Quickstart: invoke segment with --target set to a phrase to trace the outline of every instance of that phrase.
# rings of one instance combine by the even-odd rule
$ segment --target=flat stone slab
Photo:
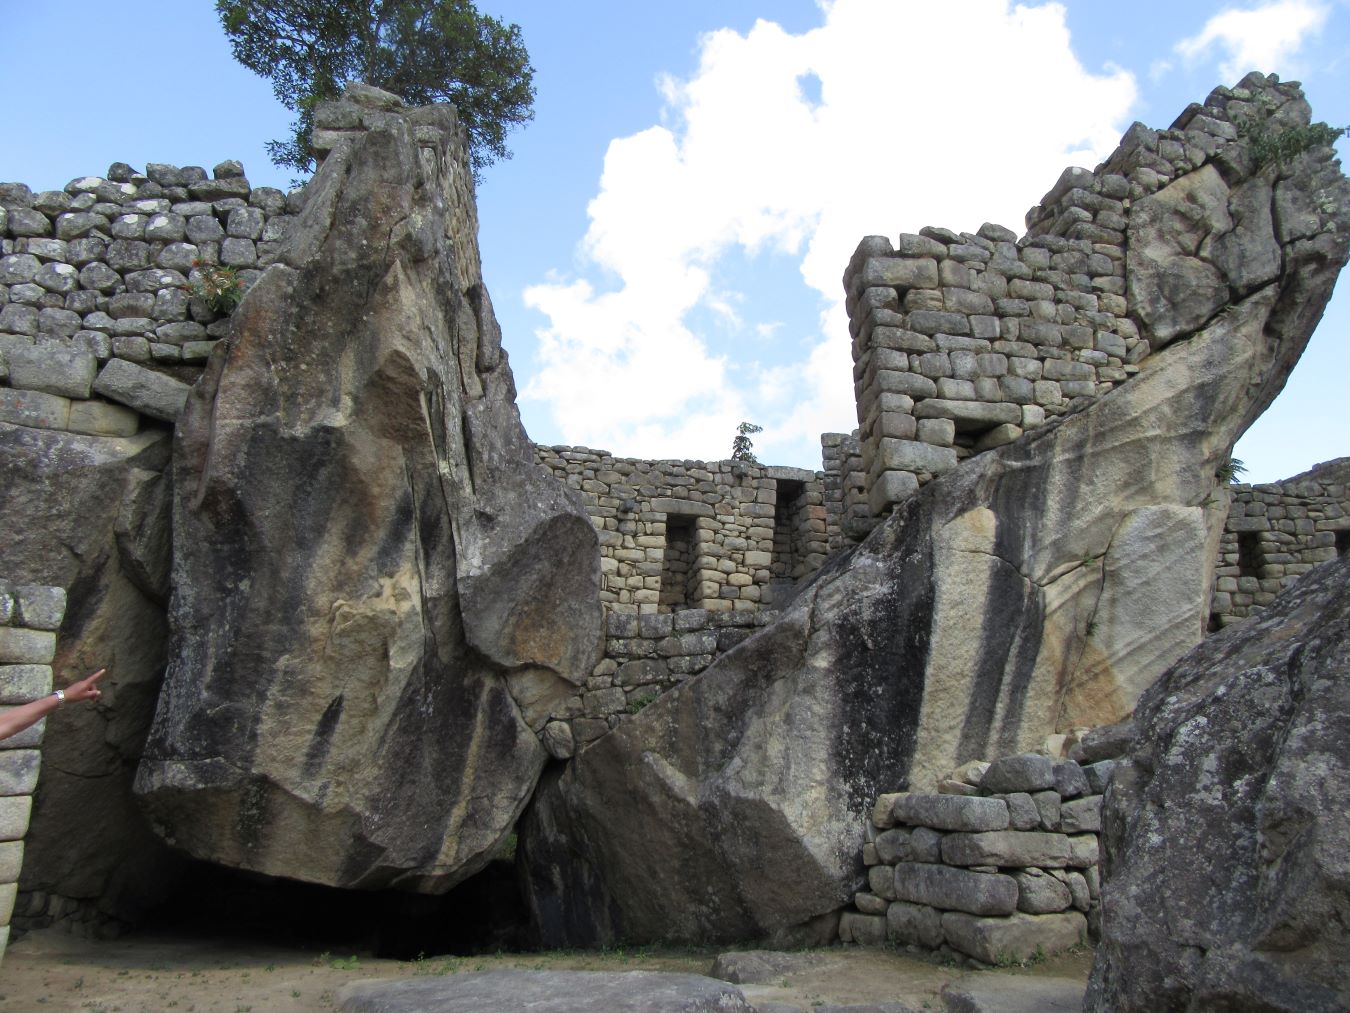
[[[1071,1013],[1081,1013],[1086,984],[1072,979],[1033,977],[990,972],[983,972],[946,985],[940,995],[947,1013]]]
[[[769,950],[729,951],[717,956],[709,973],[711,977],[735,984],[760,984],[778,981],[785,976],[817,967],[827,960],[823,954],[784,952]]]
[[[189,386],[171,377],[145,368],[123,359],[114,358],[105,365],[93,385],[93,390],[109,399],[126,405],[145,415],[167,422],[174,422],[186,402]]]
[[[735,985],[700,975],[658,972],[520,971],[490,971],[445,977],[428,977],[354,982],[337,991],[338,1009],[344,1013],[479,1013],[486,1010],[528,1010],[532,1013],[588,1013],[596,1010],[623,1013],[753,1013],[755,1009]]]
[[[1008,959],[1022,961],[1041,955],[1049,956],[1087,941],[1087,921],[1081,913],[1072,911],[1050,914],[1029,914],[1019,913],[1006,917],[979,917],[957,911],[946,911],[942,916],[942,927],[947,943],[956,949],[988,964],[997,964]]]

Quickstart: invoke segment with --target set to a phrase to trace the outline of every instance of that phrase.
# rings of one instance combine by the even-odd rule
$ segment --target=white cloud
[[[822,5],[823,25],[798,36],[762,19],[745,35],[722,29],[702,38],[699,68],[687,81],[666,76],[658,84],[665,103],[659,125],[611,142],[580,254],[583,278],[553,278],[526,290],[526,303],[547,315],[535,372],[525,383],[521,398],[546,403],[565,439],[633,456],[726,456],[735,424],[745,418],[765,426],[755,445],[761,459],[819,467],[818,434],[855,427],[849,342],[840,278],[855,245],[865,234],[916,231],[926,223],[973,231],[986,219],[1021,229],[1022,214],[1068,164],[1094,165],[1117,141],[1135,95],[1134,79],[1122,70],[1088,73],[1073,55],[1062,5],[1012,5],[1005,0],[936,4],[908,0],[836,0]],[[740,255],[754,272],[797,268],[776,284],[808,287],[817,296],[805,319],[784,318],[781,307],[748,304],[719,279]],[[716,333],[692,333],[692,317],[715,319]],[[765,341],[764,318],[784,322],[779,337]],[[769,283],[757,277],[758,296]]]
[[[1217,46],[1228,55],[1220,65],[1220,72],[1232,84],[1251,70],[1288,73],[1293,69],[1289,63],[1308,36],[1323,27],[1329,13],[1328,5],[1310,0],[1278,0],[1259,7],[1248,9],[1227,9],[1209,19],[1198,34],[1177,43],[1176,52],[1189,61],[1196,61]]]

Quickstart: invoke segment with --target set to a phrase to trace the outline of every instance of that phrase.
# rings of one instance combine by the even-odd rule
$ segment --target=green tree
[[[753,444],[750,438],[752,434],[762,432],[762,427],[748,422],[742,422],[737,427],[737,436],[733,439],[732,460],[754,463],[759,463],[753,451]]]
[[[337,97],[348,82],[359,81],[393,92],[414,106],[440,101],[453,102],[469,135],[474,175],[495,161],[511,157],[504,140],[509,129],[533,119],[533,72],[519,27],[479,13],[471,0],[216,0],[217,13],[231,42],[233,55],[242,65],[271,80],[277,100],[298,114],[291,138],[267,143],[273,163],[307,173],[314,168],[309,139],[316,103]]]

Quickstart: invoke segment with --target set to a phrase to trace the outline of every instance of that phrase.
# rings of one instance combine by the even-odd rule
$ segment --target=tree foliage
[[[533,72],[519,27],[479,13],[471,0],[216,0],[217,12],[230,39],[234,57],[247,68],[271,80],[277,100],[298,114],[291,138],[269,142],[268,149],[274,163],[308,173],[314,167],[309,138],[316,103],[338,97],[347,83],[358,80],[392,92],[414,106],[440,101],[453,102],[469,135],[474,175],[494,162],[511,156],[504,142],[509,129],[533,119]]]
[[[733,440],[731,460],[758,463],[757,458],[753,452],[753,444],[750,438],[752,434],[762,432],[762,427],[748,422],[741,422],[737,427],[737,435]]]

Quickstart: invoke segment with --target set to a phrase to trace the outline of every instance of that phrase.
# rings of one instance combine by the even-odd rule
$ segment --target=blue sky
[[[1022,231],[1022,217],[1068,164],[1095,166],[1134,119],[1165,127],[1190,102],[1256,68],[1303,82],[1318,120],[1350,124],[1350,0],[1013,4],[1000,0],[919,3],[908,0],[684,0],[676,4],[483,0],[479,9],[520,25],[536,71],[536,119],[509,139],[515,157],[489,169],[478,193],[484,270],[514,366],[526,428],[540,442],[586,444],[629,456],[723,458],[741,419],[764,426],[755,448],[763,461],[819,468],[818,433],[856,426],[840,276],[859,238],[937,225],[972,231],[988,220]],[[269,84],[234,63],[209,0],[67,0],[60,4],[3,0],[9,90],[0,177],[47,190],[120,161],[205,165],[239,157],[254,185],[286,186],[290,175],[269,165],[263,143],[283,135],[291,115],[273,99]],[[1252,481],[1272,481],[1350,451],[1350,402],[1343,390],[1350,368],[1350,282],[1343,281],[1287,390],[1238,445]]]

